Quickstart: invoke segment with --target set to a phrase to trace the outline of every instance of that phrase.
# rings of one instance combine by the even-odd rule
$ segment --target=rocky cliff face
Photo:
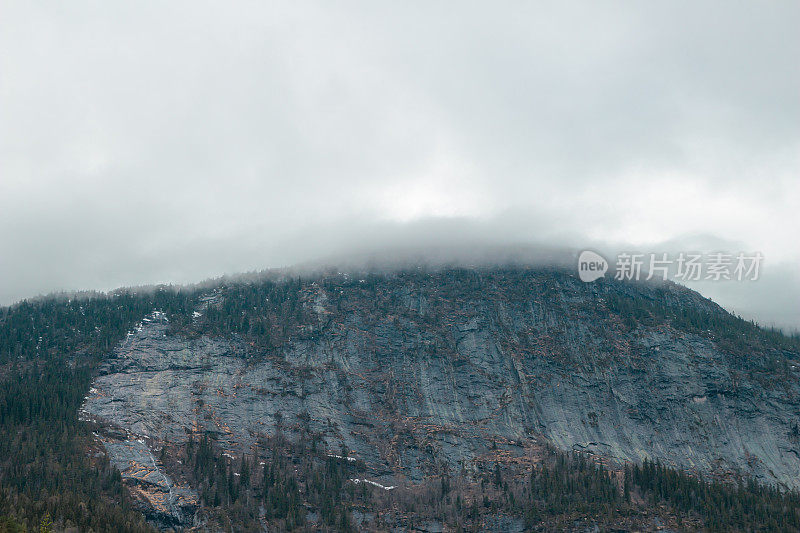
[[[235,457],[255,444],[259,434],[291,433],[302,423],[323,435],[331,454],[346,453],[367,463],[368,479],[384,486],[412,484],[441,471],[470,472],[500,443],[510,461],[524,460],[532,443],[547,441],[564,450],[578,450],[618,462],[657,459],[676,467],[716,476],[747,476],[788,488],[800,488],[800,446],[797,433],[800,388],[793,363],[774,364],[798,357],[764,340],[749,353],[720,341],[721,332],[682,327],[648,309],[688,310],[700,316],[727,316],[714,304],[683,288],[602,281],[584,284],[565,271],[517,269],[414,271],[359,278],[336,273],[303,284],[301,291],[303,319],[293,339],[272,349],[258,349],[243,335],[181,335],[158,313],[149,318],[109,356],[85,403],[84,414],[124,432],[106,440],[106,449],[123,474],[143,485],[161,486],[163,504],[160,513],[190,523],[192,490],[176,491],[166,472],[159,474],[153,453],[163,442],[184,442],[190,433],[214,432],[225,452]],[[225,302],[222,290],[198,307],[194,320]],[[646,310],[635,316],[619,304],[629,301]]]

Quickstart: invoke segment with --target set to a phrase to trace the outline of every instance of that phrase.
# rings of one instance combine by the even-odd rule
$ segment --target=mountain
[[[737,318],[695,292],[671,283],[620,282],[608,278],[585,284],[567,269],[541,266],[405,267],[398,269],[305,272],[301,277],[283,271],[183,288],[164,288],[23,302],[0,313],[0,378],[5,386],[0,401],[0,426],[6,438],[0,448],[0,515],[35,526],[47,512],[59,528],[246,530],[276,529],[385,530],[562,530],[623,529],[796,530],[800,525],[799,340]]]

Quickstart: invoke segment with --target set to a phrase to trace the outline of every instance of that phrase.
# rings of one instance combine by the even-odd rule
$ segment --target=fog
[[[759,251],[765,255],[762,279],[754,282],[705,282],[692,286],[729,309],[767,324],[800,328],[800,244],[796,236],[800,215],[800,36],[795,29],[800,13],[798,3],[734,4],[720,2],[610,3],[518,3],[233,2],[39,3],[5,1],[0,13],[0,305],[55,290],[102,289],[139,284],[195,282],[209,277],[369,253],[391,255],[393,250],[490,250],[505,247],[659,251]]]

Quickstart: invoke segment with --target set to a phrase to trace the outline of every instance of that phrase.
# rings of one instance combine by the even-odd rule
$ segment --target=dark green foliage
[[[548,461],[531,473],[529,489],[530,506],[528,512],[528,521],[535,521],[536,517],[580,514],[595,516],[606,516],[613,513],[615,508],[622,500],[612,474],[601,466],[589,461],[583,456],[558,453],[553,461]]]
[[[566,518],[570,520],[580,516],[591,517],[601,523],[612,523],[637,514],[646,509],[661,509],[678,522],[701,524],[709,531],[800,531],[800,496],[795,492],[785,492],[753,482],[735,485],[729,483],[708,481],[648,460],[641,465],[631,465],[618,473],[592,462],[586,456],[567,454],[551,450],[548,458],[531,473],[529,484],[524,492],[528,494],[528,506],[524,514],[530,526]]]
[[[190,323],[188,319],[174,324],[176,330],[186,333],[214,335],[237,334],[246,336],[260,348],[268,350],[294,338],[301,332],[304,316],[303,306],[300,300],[303,283],[298,279],[292,279],[280,282],[265,278],[258,281],[224,285],[218,288],[216,293],[220,298],[206,308],[195,323]]]
[[[709,530],[722,532],[738,530],[747,531],[753,530],[778,532],[800,530],[800,496],[795,492],[782,492],[775,488],[757,484],[753,481],[736,485],[705,481],[654,462],[646,461],[641,465],[629,466],[625,472],[626,479],[654,503],[666,502],[679,512],[696,514],[702,517]]]
[[[27,532],[27,528],[18,522],[8,517],[0,517],[0,533],[23,533]]]
[[[711,302],[687,291],[668,285],[651,289],[650,297],[627,295],[622,290],[610,290],[604,295],[607,308],[620,316],[631,330],[639,325],[653,325],[668,323],[677,329],[701,335],[715,342],[721,350],[727,353],[733,366],[742,369],[786,373],[788,369],[788,360],[785,352],[800,354],[800,336],[796,333],[789,335],[775,328],[764,328],[755,323],[726,312]]]
[[[69,298],[62,296],[25,301],[8,308],[0,308],[0,364],[35,359],[55,359],[61,361],[76,354],[100,356],[109,352],[142,317],[156,309],[160,309],[170,315],[186,315],[194,304],[194,294],[165,288],[161,288],[151,292],[143,293],[121,292],[110,295],[84,294]]]
[[[158,290],[144,294],[124,293],[109,297],[93,295],[72,298],[47,298],[0,309],[0,516],[6,516],[0,527],[13,532],[16,523],[38,531],[45,517],[50,516],[59,527],[73,526],[83,531],[147,531],[151,529],[144,521],[142,515],[132,510],[118,472],[110,467],[106,459],[92,457],[93,443],[90,425],[78,421],[77,412],[88,389],[100,356],[117,344],[142,317],[158,308],[184,314],[191,302],[191,295],[169,290]]]
[[[263,520],[281,530],[300,530],[328,528],[333,531],[353,531],[348,509],[354,502],[365,502],[369,493],[348,481],[350,469],[359,467],[317,451],[323,449],[319,436],[306,433],[296,444],[281,437],[261,439],[259,453],[234,460],[220,453],[212,439],[205,434],[198,440],[190,439],[183,452],[190,479],[199,490],[203,502],[216,522],[223,524],[230,522],[242,529],[260,529],[259,513],[263,510]],[[320,522],[313,526],[306,521],[309,509],[319,513]]]

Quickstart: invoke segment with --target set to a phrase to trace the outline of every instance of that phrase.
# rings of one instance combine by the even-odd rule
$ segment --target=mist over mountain
[[[800,3],[788,1],[745,4],[717,0],[652,2],[304,2],[32,2],[4,0],[0,13],[0,533],[337,531],[401,532],[800,531],[800,148]]]
[[[712,287],[721,303],[731,288],[737,311],[766,323],[797,327],[797,313],[780,298],[771,298],[785,310],[750,304],[765,291],[797,295],[798,169],[800,62],[794,22],[799,16],[794,2],[777,2],[757,7],[716,2],[604,7],[585,2],[577,11],[557,4],[495,6],[332,6],[322,1],[288,6],[242,4],[223,6],[176,1],[167,6],[122,6],[77,2],[69,10],[10,1],[0,22],[3,79],[0,83],[0,161],[0,305],[56,290],[111,289],[126,285],[197,282],[210,277],[301,263],[364,246],[429,246],[450,241],[622,249],[661,252],[660,243],[706,242],[700,251],[761,251],[765,257],[765,288]]]

